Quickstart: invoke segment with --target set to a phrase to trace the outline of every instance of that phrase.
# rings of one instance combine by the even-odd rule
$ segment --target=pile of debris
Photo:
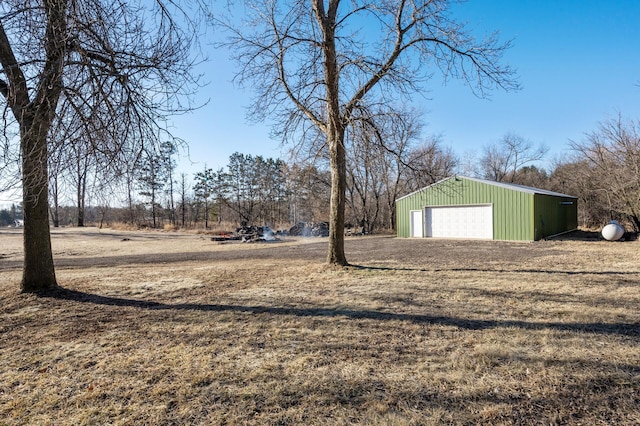
[[[274,232],[269,226],[251,226],[243,224],[243,226],[237,228],[235,232],[222,232],[210,238],[213,241],[219,242],[236,241],[248,242],[269,241],[279,241],[279,236],[323,237],[329,236],[329,222],[299,222],[288,230]]]
[[[312,222],[300,222],[290,228],[288,233],[290,236],[317,237],[327,237],[329,234],[329,222],[320,222],[316,223]]]
[[[274,231],[267,226],[245,226],[247,225],[237,228],[236,232],[240,238],[243,242],[264,241],[273,241],[277,240]]]
[[[223,232],[215,236],[211,237],[211,240],[219,242],[232,241],[238,240],[244,242],[271,241],[277,241],[275,234],[268,226],[250,226],[244,225],[236,229],[235,233],[227,233]]]
[[[367,233],[366,228],[363,226],[353,227],[352,225],[348,224],[345,227],[345,236],[359,236],[366,235]]]

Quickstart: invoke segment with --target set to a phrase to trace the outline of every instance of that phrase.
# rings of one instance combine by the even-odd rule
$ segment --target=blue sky
[[[523,90],[509,93],[494,92],[489,100],[476,98],[467,87],[453,80],[444,86],[436,76],[428,84],[428,94],[414,97],[414,105],[425,112],[425,136],[434,134],[441,135],[443,144],[450,147],[460,156],[473,152],[479,154],[483,146],[497,141],[508,132],[513,132],[537,144],[542,143],[550,147],[549,160],[567,155],[568,140],[580,140],[584,134],[596,129],[599,123],[620,113],[627,118],[640,119],[640,0],[599,1],[593,0],[567,0],[547,1],[471,0],[455,7],[455,16],[480,34],[500,31],[502,40],[513,40],[513,45],[503,59],[517,70]],[[174,132],[185,139],[190,147],[190,160],[184,157],[180,160],[181,169],[189,173],[207,166],[215,168],[224,167],[232,152],[286,158],[286,149],[282,149],[279,141],[270,139],[268,125],[248,122],[245,115],[252,93],[235,86],[231,81],[236,71],[225,50],[211,50],[209,63],[203,67],[204,78],[211,82],[199,95],[201,101],[210,98],[209,104],[197,112],[174,120]]]
[[[438,77],[430,81],[425,96],[414,96],[414,105],[425,112],[425,135],[441,135],[443,144],[450,147],[461,157],[468,153],[479,154],[485,145],[496,142],[508,132],[513,132],[537,144],[546,144],[550,149],[548,161],[568,155],[568,141],[582,139],[585,133],[595,130],[600,122],[621,114],[627,118],[640,119],[640,1],[636,0],[471,0],[455,7],[455,16],[480,34],[500,31],[502,40],[513,40],[513,46],[506,54],[504,60],[518,70],[522,90],[510,93],[494,92],[490,100],[476,98],[468,88],[454,81],[443,87]],[[227,51],[210,49],[209,62],[200,68],[208,85],[199,92],[198,102],[209,100],[209,104],[194,113],[174,118],[172,131],[188,142],[190,156],[183,155],[179,161],[179,171],[192,175],[206,166],[216,169],[226,166],[229,156],[235,152],[287,159],[287,154],[278,141],[269,138],[270,126],[260,123],[250,124],[246,119],[246,107],[250,104],[251,93],[235,86],[232,81],[236,71]],[[20,197],[8,194],[0,194],[0,205]],[[213,37],[219,37],[222,33],[215,31]]]

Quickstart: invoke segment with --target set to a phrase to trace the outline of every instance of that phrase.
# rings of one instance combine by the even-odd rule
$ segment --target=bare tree
[[[611,206],[608,202],[610,198],[608,196],[609,192],[599,191],[598,187],[600,184],[594,172],[594,165],[589,162],[581,155],[576,153],[573,157],[554,165],[554,168],[549,178],[548,189],[561,193],[573,195],[578,197],[579,206],[578,213],[578,222],[580,226],[588,228],[598,227],[607,222],[611,219]]]
[[[418,144],[422,128],[421,115],[418,111],[403,106],[392,108],[388,105],[378,105],[374,108],[360,108],[354,118],[346,142],[349,161],[347,191],[349,208],[359,217],[356,222],[372,231],[379,218],[386,215],[389,230],[395,228],[395,202],[400,191],[410,192],[431,184],[453,174],[458,161],[451,149],[442,147],[439,137],[433,136]],[[386,206],[381,202],[386,195]]]
[[[370,234],[373,230],[380,212],[384,187],[383,176],[385,153],[376,140],[375,133],[369,128],[359,125],[354,125],[351,138],[347,134],[347,157],[350,161],[351,166],[347,170],[347,206],[350,210],[357,226],[362,227]]]
[[[186,174],[181,172],[180,179],[180,211],[181,227],[185,228],[186,220],[187,198],[187,191],[188,189],[186,181]]]
[[[450,148],[443,147],[439,137],[432,137],[427,139],[420,145],[412,149],[408,156],[408,167],[407,186],[410,191],[414,191],[439,181],[440,180],[453,175],[458,163],[458,159]]]
[[[572,142],[572,148],[577,154],[579,159],[586,163],[574,178],[589,183],[587,194],[591,193],[594,203],[609,213],[609,219],[613,218],[629,222],[636,231],[640,231],[640,121],[624,120],[621,116],[617,118],[601,123],[599,129],[586,135],[586,139],[581,142]]]
[[[422,126],[421,115],[418,111],[401,106],[393,109],[387,106],[377,106],[374,113],[370,110],[359,110],[359,118],[353,122],[347,141],[347,156],[349,160],[347,192],[348,198],[348,205],[358,224],[367,228],[368,232],[372,232],[375,226],[386,226],[392,230],[395,225],[395,201],[401,191],[407,191],[407,182],[415,182],[415,176],[424,171],[421,161],[422,157],[418,152],[421,148],[416,146]],[[383,216],[386,216],[385,223],[378,223]]]
[[[51,152],[49,159],[49,195],[53,204],[51,207],[51,215],[54,227],[60,227],[60,201],[61,197],[64,192],[64,167],[62,159],[63,158],[62,153],[58,150]]]
[[[127,206],[128,214],[128,221],[132,226],[137,222],[135,203],[136,199],[134,193],[137,175],[137,167],[138,161],[135,161],[125,167],[121,172],[120,178],[124,181],[124,188],[126,199],[125,201]]]
[[[396,218],[395,201],[402,192],[408,192],[407,182],[411,180],[407,177],[415,170],[411,164],[412,153],[419,138],[422,128],[421,114],[417,110],[400,107],[380,115],[375,126],[377,130],[381,169],[387,213],[387,229],[395,229]]]
[[[534,165],[530,165],[521,167],[515,174],[513,181],[513,183],[526,186],[538,188],[547,188],[550,186],[549,177],[545,169],[543,168],[537,167]]]
[[[485,147],[483,154],[480,160],[484,178],[500,182],[515,182],[518,170],[524,166],[537,161],[542,160],[549,149],[542,144],[536,147],[532,142],[514,133],[508,133],[496,144],[492,144]]]
[[[360,108],[421,90],[423,82],[429,77],[429,66],[438,68],[446,78],[463,78],[480,96],[497,87],[508,89],[517,88],[511,68],[498,65],[502,54],[509,45],[499,43],[496,35],[477,41],[463,25],[454,21],[449,12],[450,2],[446,0],[423,0],[419,1],[389,0],[381,2],[326,0],[281,0],[267,0],[262,2],[246,2],[248,24],[241,27],[227,26],[232,34],[229,41],[241,68],[238,78],[240,82],[253,84],[257,94],[253,107],[253,116],[259,118],[272,117],[278,124],[277,133],[284,138],[297,139],[314,129],[322,135],[328,148],[331,172],[330,233],[327,261],[331,264],[348,265],[344,250],[344,222],[347,160],[345,145],[345,132]]]
[[[48,213],[48,183],[49,131],[57,118],[64,118],[70,111],[86,125],[84,132],[87,137],[96,126],[103,130],[101,139],[88,139],[115,164],[141,149],[143,144],[158,144],[166,117],[174,112],[188,108],[191,91],[197,82],[192,73],[193,29],[182,26],[177,22],[194,23],[184,9],[174,8],[176,2],[171,0],[142,3],[119,0],[3,0],[0,5],[0,89],[5,109],[5,126],[16,126],[19,131],[24,213],[24,265],[21,286],[23,292],[35,292],[57,287],[50,239]],[[178,9],[182,15],[178,18],[169,11]]]

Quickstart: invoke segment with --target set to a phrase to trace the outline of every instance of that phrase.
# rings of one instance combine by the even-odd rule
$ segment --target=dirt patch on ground
[[[52,232],[60,291],[42,296],[18,294],[23,247],[19,230],[0,230],[0,424],[516,424],[636,424],[640,414],[640,243],[569,239],[533,243],[356,237],[346,239],[347,257],[354,266],[336,269],[324,267],[327,240],[316,238],[253,244],[212,242],[207,235],[156,232],[116,232],[93,229],[65,229]]]

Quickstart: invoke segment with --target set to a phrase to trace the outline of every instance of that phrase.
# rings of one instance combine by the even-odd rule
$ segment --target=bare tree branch
[[[199,77],[193,73],[197,28],[201,17],[210,18],[202,0],[191,3],[168,0],[145,2],[118,0],[3,0],[0,4],[0,102],[4,102],[5,156],[12,147],[6,127],[17,127],[20,141],[19,151],[13,155],[20,158],[25,220],[25,260],[22,283],[22,291],[41,291],[56,286],[49,234],[48,183],[48,166],[52,152],[66,167],[81,166],[79,176],[86,180],[85,159],[107,164],[114,174],[137,159],[144,150],[155,150],[171,136],[166,127],[167,117],[192,109],[195,90],[199,87]],[[190,3],[195,7],[195,14],[188,13]],[[5,113],[10,109],[12,117]]]
[[[510,43],[500,43],[496,34],[479,41],[472,37],[470,31],[450,17],[450,2],[446,0],[387,0],[376,2],[357,0],[347,2],[336,0],[267,0],[263,2],[246,2],[248,14],[245,26],[239,27],[233,19],[219,21],[231,35],[225,45],[233,49],[233,56],[241,67],[235,81],[253,86],[256,94],[251,112],[255,119],[272,118],[276,124],[276,134],[299,143],[302,137],[310,136],[326,147],[332,173],[330,235],[328,263],[347,265],[343,244],[344,213],[347,169],[345,134],[363,118],[362,112],[376,103],[393,104],[399,97],[404,98],[423,89],[434,67],[446,78],[461,78],[478,96],[486,96],[490,90],[497,88],[509,90],[518,88],[514,70],[499,63]]]

